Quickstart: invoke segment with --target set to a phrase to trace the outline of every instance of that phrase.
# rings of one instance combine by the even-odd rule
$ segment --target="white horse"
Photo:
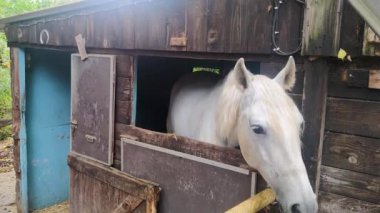
[[[316,197],[312,190],[301,154],[301,142],[300,137],[303,118],[297,107],[285,91],[291,89],[295,83],[295,63],[293,57],[290,57],[286,65],[273,80],[263,75],[254,75],[247,70],[243,58],[239,59],[234,68],[223,81],[216,83],[211,79],[195,75],[181,79],[173,87],[169,112],[167,123],[169,132],[217,145],[232,147],[239,145],[244,158],[248,164],[259,171],[274,191],[285,212],[298,213],[309,213],[317,211]]]

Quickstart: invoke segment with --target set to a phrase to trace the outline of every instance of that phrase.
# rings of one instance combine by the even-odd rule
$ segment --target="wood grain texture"
[[[326,105],[327,95],[328,67],[326,61],[322,59],[312,62],[306,61],[304,65],[305,73],[304,88],[303,97],[302,112],[305,120],[304,127],[304,132],[302,140],[304,145],[303,148],[303,152],[304,162],[312,185],[314,190],[318,191],[319,185],[319,174],[323,143],[323,137],[325,126]]]
[[[141,213],[146,212],[146,206],[144,201],[140,198],[136,198],[121,190],[113,187],[109,185],[77,171],[71,168],[70,173],[70,212],[75,213],[91,213],[114,212],[120,213],[121,212],[125,213],[128,212],[137,212]],[[128,202],[131,200],[135,200],[140,201],[139,205],[136,205],[136,202]]]
[[[323,165],[354,171],[360,172],[368,174],[380,176],[380,139],[376,139],[357,136],[353,135],[339,134],[340,133],[327,132],[325,136],[322,161]]]
[[[225,17],[227,6],[227,0],[208,0],[208,7],[207,32],[207,51],[210,52],[224,52],[226,35],[225,34],[225,29],[226,15]]]
[[[300,3],[296,1],[284,1],[280,6],[279,10],[278,31],[279,31],[278,38],[278,44],[282,51],[288,52],[296,50],[302,40],[302,35],[301,31],[303,22],[303,12],[304,4]],[[268,25],[272,27],[272,24]]]
[[[248,0],[227,0],[226,12],[225,17],[226,15],[225,30],[225,52],[234,53],[238,52],[243,53],[247,52],[248,30]]]
[[[150,193],[154,193],[158,194],[160,190],[157,184],[151,182],[136,178],[120,171],[107,166],[101,164],[89,159],[70,153],[67,158],[70,169],[88,176],[92,179],[108,185],[131,195],[145,200],[149,198]]]
[[[327,103],[326,122],[326,129],[337,132],[352,134],[363,136],[371,137],[380,138],[380,127],[379,123],[380,115],[380,103],[378,102],[347,99],[329,98]]]
[[[167,23],[166,16],[168,8],[168,3],[163,1],[153,1],[148,4],[141,4],[136,6],[136,12],[135,21],[136,19],[135,28],[135,48],[139,49],[164,50],[166,48],[167,40]]]
[[[197,141],[192,139],[174,135],[175,134],[168,134],[151,131],[128,125],[116,124],[115,130],[116,140],[121,135],[124,137],[142,142],[185,153],[231,165],[241,167],[248,168],[248,167],[239,150],[235,149],[217,146]]]
[[[167,17],[167,34],[166,49],[168,50],[185,51],[186,49],[187,44],[186,29],[186,0],[169,0],[168,5],[168,9],[166,13]],[[181,41],[185,41],[185,44],[173,45],[171,44],[170,39],[177,39]]]
[[[248,53],[264,53],[268,54],[272,52],[271,43],[272,43],[271,39],[272,25],[273,15],[271,10],[267,10],[272,6],[272,1],[262,0],[257,0],[253,1],[249,0],[248,3],[249,13],[248,17],[247,36],[248,36],[247,45],[248,45],[247,50]]]
[[[343,0],[329,1],[308,0],[306,7],[303,29],[303,34],[302,55],[312,55],[314,56],[319,55],[332,56],[336,56],[339,48],[340,43],[340,39],[341,17],[343,5]]]
[[[353,57],[360,56],[362,55],[364,26],[365,22],[357,12],[351,5],[348,1],[344,1],[343,6],[343,10],[341,26],[340,43],[341,48],[347,51],[347,53]]]
[[[325,166],[321,166],[321,191],[323,191],[345,196],[369,202],[380,204],[380,177],[378,176],[369,175],[350,171],[331,167]]]
[[[355,78],[351,79],[346,78],[349,76],[347,72],[348,68],[340,66],[338,67],[333,65],[329,73],[329,79],[328,88],[329,86],[328,95],[331,97],[340,97],[345,98],[362,99],[367,100],[380,101],[380,90],[372,90],[365,87],[352,87],[347,84],[348,81],[355,82],[355,85],[363,85],[369,81],[365,82],[363,80],[359,81]],[[367,73],[355,73],[358,75],[364,75]],[[360,79],[367,79],[369,78],[364,76]],[[366,63],[368,64],[376,64],[371,62]]]
[[[10,48],[11,64],[11,80],[12,102],[12,119],[13,127],[12,125],[13,143],[14,143],[13,148],[13,164],[16,176],[16,185],[15,189],[16,193],[16,200],[17,212],[21,212],[22,210],[20,181],[21,177],[20,158],[20,137],[19,137],[21,121],[20,112],[20,99],[19,64],[18,51],[20,50],[17,48]]]
[[[191,1],[187,1],[186,29],[187,41],[187,51],[206,51],[207,47],[207,0],[193,0]]]
[[[349,213],[376,213],[380,211],[380,205],[359,200],[339,195],[320,191],[318,198],[319,206],[319,212],[322,213],[336,213],[340,212]]]

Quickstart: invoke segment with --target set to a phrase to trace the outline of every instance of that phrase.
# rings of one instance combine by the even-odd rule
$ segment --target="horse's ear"
[[[286,65],[277,75],[274,79],[277,82],[286,90],[291,90],[293,87],[295,83],[296,77],[295,79],[295,75],[296,69],[295,62],[292,56],[290,56]]]
[[[240,88],[244,89],[247,88],[249,80],[249,76],[252,75],[248,70],[245,65],[244,59],[242,58],[240,58],[235,65],[234,69],[231,71],[227,79],[228,83],[234,84]]]

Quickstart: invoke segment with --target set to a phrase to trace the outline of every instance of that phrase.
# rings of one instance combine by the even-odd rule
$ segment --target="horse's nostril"
[[[291,213],[301,213],[300,206],[300,204],[296,203],[297,204],[293,204],[291,207]]]

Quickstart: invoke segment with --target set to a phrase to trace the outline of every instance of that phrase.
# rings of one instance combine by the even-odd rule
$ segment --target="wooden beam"
[[[16,175],[16,200],[17,212],[22,212],[21,206],[20,178],[21,180],[20,157],[20,138],[19,136],[21,119],[20,114],[20,94],[19,67],[18,48],[11,48],[11,79],[12,101],[12,111],[13,133],[14,146],[13,148],[14,158],[13,163],[14,161],[14,168]]]
[[[81,156],[72,153],[68,155],[67,161],[70,168],[102,182],[108,184],[129,194],[136,197],[146,200],[152,199],[152,194],[158,194],[160,191],[158,184],[136,178],[120,171],[111,167],[106,166]]]
[[[306,60],[304,65],[305,71],[304,88],[302,110],[305,122],[305,125],[303,137],[303,155],[306,168],[312,185],[315,191],[318,191],[319,185],[319,173],[320,167],[324,133],[326,108],[328,72],[329,70],[327,63],[323,58],[312,62]]]
[[[321,166],[321,191],[323,191],[341,195],[364,201],[373,203],[380,204],[380,177],[378,176],[370,175],[337,168],[325,166]]]
[[[343,0],[338,0],[330,1],[326,0],[322,1],[316,0],[306,0],[306,6],[304,18],[303,37],[302,51],[302,55],[325,56],[336,56],[339,48],[340,42],[340,36],[341,20],[343,4]]]
[[[120,124],[116,124],[115,135],[115,139],[118,139],[118,137],[124,137],[129,139],[138,141],[157,146],[193,155],[204,158],[239,167],[248,168],[248,166],[242,156],[240,151],[236,149],[212,145],[198,141],[188,138],[171,134],[160,133],[140,128],[133,126]]]
[[[319,195],[319,199],[318,197],[319,205],[319,212],[322,213],[329,213],[338,212],[351,213],[366,212],[368,213],[373,212],[378,212],[380,209],[380,205],[367,202],[347,197],[335,194],[320,191]]]
[[[323,149],[323,153],[322,164],[328,166],[360,172],[368,174],[380,176],[380,157],[379,153],[380,147],[380,140],[374,138],[362,137],[353,135],[336,133],[331,132],[327,132],[325,137]]]

